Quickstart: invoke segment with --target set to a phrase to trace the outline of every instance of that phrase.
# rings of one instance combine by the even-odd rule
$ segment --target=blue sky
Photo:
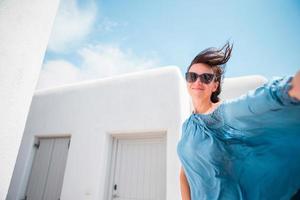
[[[109,76],[152,68],[176,65],[184,72],[191,61],[197,53],[208,47],[221,47],[228,40],[234,43],[232,57],[228,63],[225,76],[231,77],[255,74],[260,74],[269,78],[273,76],[290,75],[300,69],[300,61],[299,57],[300,47],[300,2],[296,0],[263,1],[259,0],[240,1],[236,0],[190,1],[169,0],[161,1],[148,1],[132,0],[122,1],[104,0],[100,1],[72,0],[62,0],[58,11],[45,57],[40,79],[41,87]]]

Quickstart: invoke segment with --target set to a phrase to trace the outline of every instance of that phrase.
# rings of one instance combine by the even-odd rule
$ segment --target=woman
[[[187,70],[186,77],[188,91],[192,99],[194,110],[190,117],[183,123],[181,139],[177,146],[177,152],[182,164],[180,175],[181,194],[183,200],[207,200],[222,199],[226,200],[245,199],[255,200],[262,199],[290,199],[300,187],[300,70],[294,77],[290,76],[274,78],[263,85],[235,99],[224,101],[219,100],[224,72],[224,66],[231,56],[232,46],[228,42],[222,49],[209,48],[199,53],[191,63]]]

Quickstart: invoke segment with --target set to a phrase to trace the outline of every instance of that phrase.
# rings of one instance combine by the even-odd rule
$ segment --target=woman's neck
[[[199,101],[193,102],[194,108],[194,112],[197,113],[204,114],[209,112],[214,106],[214,104],[209,100],[207,101]]]

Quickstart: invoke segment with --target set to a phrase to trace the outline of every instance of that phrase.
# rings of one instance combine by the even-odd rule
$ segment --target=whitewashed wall
[[[40,69],[48,41],[51,29],[59,2],[59,0],[2,0],[0,3],[0,100],[0,155],[0,199],[4,199],[7,193],[8,188],[16,159],[28,112],[33,93],[37,82]]]
[[[18,199],[23,197],[32,159],[34,136],[71,135],[71,142],[66,167],[61,199],[91,199],[95,200],[104,199],[105,184],[106,174],[110,171],[107,167],[107,156],[109,136],[112,132],[121,134],[130,133],[161,132],[166,132],[167,136],[167,200],[179,199],[180,192],[178,172],[180,168],[180,162],[176,153],[176,145],[181,133],[181,125],[190,113],[189,99],[180,70],[176,67],[166,67],[125,75],[63,87],[41,91],[35,93],[28,118],[9,193],[9,199]]]

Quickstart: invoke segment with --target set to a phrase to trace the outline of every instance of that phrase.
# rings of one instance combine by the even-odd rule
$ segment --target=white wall
[[[250,76],[245,76],[229,78],[225,78],[224,82],[222,85],[222,90],[220,96],[221,99],[231,99],[239,96],[252,89],[256,88],[261,85],[268,81],[267,80],[264,76],[258,75],[248,75]]]
[[[16,158],[24,128],[28,111],[34,90],[37,82],[40,69],[48,41],[52,25],[59,2],[59,0],[2,0],[0,3],[0,97],[1,101],[0,106],[0,188],[0,199],[4,199],[7,193]]]
[[[190,113],[189,104],[189,99],[180,70],[176,67],[165,67],[136,73],[62,87],[36,92],[33,99],[14,173],[8,199],[18,199],[23,197],[32,160],[34,136],[71,135],[71,140],[66,167],[61,199],[104,199],[106,173],[109,173],[107,158],[109,147],[109,135],[115,133],[124,134],[129,133],[166,132],[167,136],[167,200],[179,199],[180,192],[178,172],[180,168],[180,163],[176,151],[176,145],[181,133],[181,125]]]

